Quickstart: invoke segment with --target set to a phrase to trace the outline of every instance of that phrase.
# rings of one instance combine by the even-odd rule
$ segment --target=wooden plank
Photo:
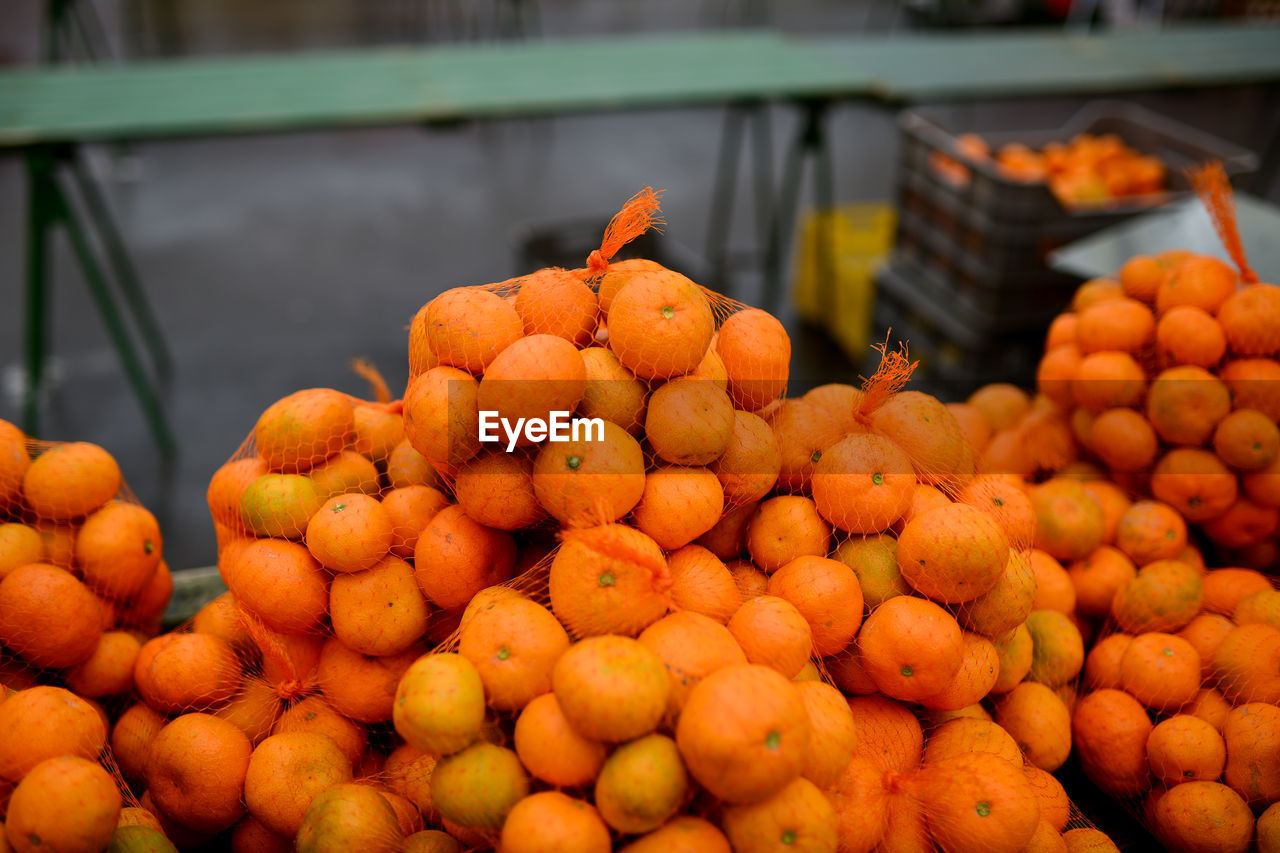
[[[406,124],[439,120],[718,103],[745,98],[824,97],[912,100],[1130,91],[1175,86],[1210,85],[1280,79],[1280,27],[1225,25],[1085,36],[1051,32],[984,34],[955,33],[881,37],[787,37],[772,31],[739,31],[551,40],[513,45],[456,46],[155,62],[91,69],[16,70],[0,73],[0,147],[43,142],[157,138],[351,125]]]

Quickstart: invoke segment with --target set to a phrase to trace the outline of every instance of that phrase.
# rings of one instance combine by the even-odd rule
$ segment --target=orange
[[[865,621],[858,638],[862,660],[868,674],[884,694],[905,701],[917,701],[940,692],[959,671],[963,658],[964,645],[960,628],[953,617],[937,605],[921,599],[899,596],[884,602]]]
[[[1113,633],[1100,640],[1091,648],[1086,656],[1083,672],[1084,681],[1087,686],[1094,689],[1121,689],[1122,683],[1120,666],[1125,652],[1133,638],[1130,634]]]
[[[1037,590],[1035,573],[1031,566],[1030,551],[1016,551],[1011,549],[1005,566],[1000,577],[989,591],[960,605],[956,610],[957,620],[965,627],[989,637],[996,637],[1006,634],[1021,624],[1033,608]]]
[[[1203,579],[1204,600],[1203,604],[1205,611],[1231,617],[1242,600],[1257,592],[1272,590],[1272,584],[1264,574],[1253,570],[1238,568],[1222,568],[1208,572]]]
[[[212,711],[213,715],[232,723],[248,737],[251,743],[255,745],[271,733],[280,716],[282,708],[281,693],[277,685],[263,678],[249,677],[231,699]]]
[[[478,669],[467,657],[452,653],[435,653],[418,659],[407,668],[396,689],[393,719],[397,732],[414,747],[438,755],[456,753],[479,738],[485,715],[485,699],[483,682]]]
[[[833,655],[844,649],[853,638],[862,622],[862,595],[857,576],[844,563],[822,557],[801,556],[780,567],[769,579],[767,594],[785,599],[798,609],[810,625],[814,654],[820,656]]]
[[[669,718],[674,719],[682,709],[692,688],[709,674],[725,666],[748,663],[748,659],[730,631],[721,624],[701,614],[689,611],[682,611],[669,614],[646,628],[637,639],[656,654],[666,667],[671,687],[668,708]]]
[[[1218,689],[1232,703],[1264,702],[1276,703],[1280,702],[1280,631],[1264,623],[1238,626],[1223,638],[1213,655],[1212,666]]]
[[[602,636],[588,638],[577,643],[561,655],[552,672],[552,687],[565,717],[576,730],[591,739],[615,742],[630,740],[654,730],[666,710],[670,693],[669,677],[661,658],[645,645],[626,637]]]
[[[997,755],[1013,763],[1021,764],[1023,757],[1021,749],[1005,729],[991,720],[972,718],[956,718],[944,723],[930,733],[923,757],[924,763],[938,763],[971,752],[983,752]]]
[[[957,496],[957,501],[968,504],[986,512],[996,520],[1005,532],[1011,549],[1022,549],[1030,546],[1034,540],[1036,525],[1035,511],[1021,481],[989,475],[979,475]]]
[[[1118,590],[1136,578],[1138,572],[1129,557],[1119,550],[1103,544],[1084,558],[1073,563],[1066,570],[1075,592],[1075,609],[1082,617],[1093,619],[1103,618],[1110,613],[1112,602]]]
[[[1177,714],[1158,723],[1150,733],[1147,743],[1148,761],[1152,772],[1158,781],[1169,787],[1191,781],[1215,781],[1221,776],[1226,760],[1226,748],[1223,738],[1211,724],[1197,717],[1184,714]]]
[[[836,808],[838,821],[837,830],[839,845],[838,849],[852,851],[872,851],[884,839],[889,816],[890,796],[883,783],[883,771],[863,755],[855,755],[834,787],[827,792]]]
[[[296,839],[298,853],[331,853],[358,848],[369,853],[397,853],[402,847],[403,837],[396,812],[380,792],[367,785],[347,783],[334,786],[318,795],[307,810]]]
[[[1274,853],[1280,849],[1280,804],[1272,804],[1259,815],[1256,826],[1256,842],[1258,853]]]
[[[352,445],[356,453],[371,462],[385,463],[393,449],[403,441],[404,435],[402,412],[385,404],[356,403],[353,410],[355,425],[355,439]],[[372,489],[376,489],[376,479],[367,485]]]
[[[166,634],[149,641],[143,645],[136,658],[134,678],[139,695],[154,708],[169,713],[207,710],[230,698],[242,681],[241,666],[235,654],[227,644],[216,636],[204,634]]]
[[[444,493],[433,487],[425,485],[409,485],[391,489],[383,495],[381,505],[391,522],[392,532],[390,551],[393,555],[405,559],[412,559],[420,533],[440,510],[449,505],[449,500]]]
[[[1219,644],[1235,626],[1227,617],[1214,613],[1202,612],[1178,632],[1179,636],[1191,644],[1195,649],[1200,658],[1202,676],[1206,681],[1212,675],[1212,660]]]
[[[122,631],[108,631],[103,633],[92,655],[85,661],[67,671],[65,676],[67,685],[80,695],[90,698],[98,698],[128,692],[133,685],[134,663],[141,647],[137,637]]]
[[[1104,520],[1103,542],[1108,543],[1113,542],[1120,518],[1131,502],[1128,496],[1117,484],[1105,479],[1095,479],[1082,482],[1085,491],[1095,499],[1103,510]]]
[[[549,595],[552,612],[573,634],[580,637],[616,633],[633,636],[666,613],[669,607],[668,592],[671,582],[666,560],[659,546],[644,533],[620,523],[569,531],[551,563],[549,574]]]
[[[763,853],[780,849],[787,850],[819,851],[836,849],[839,817],[827,796],[807,779],[799,778],[766,800],[746,805],[734,805],[725,809],[722,824],[733,849],[742,853]]]
[[[1167,267],[1156,257],[1136,254],[1121,266],[1119,277],[1121,287],[1126,296],[1151,304],[1154,303],[1160,285],[1167,273]]]
[[[1028,616],[1025,624],[1033,641],[1033,661],[1027,677],[1052,687],[1061,686],[1075,679],[1083,667],[1084,655],[1083,639],[1078,628],[1066,615],[1054,610],[1035,610]]]
[[[600,307],[596,296],[586,284],[574,273],[560,268],[545,268],[519,279],[519,288],[514,300],[514,306],[520,317],[525,335],[547,334],[564,338],[579,347],[585,346],[593,339]]]
[[[1068,830],[1063,833],[1062,837],[1067,846],[1067,853],[1119,853],[1119,848],[1106,834],[1099,830],[1091,828],[1079,828]]]
[[[1064,479],[1054,479],[1032,489],[1029,494],[1037,519],[1035,546],[1061,561],[1068,562],[1084,558],[1101,545],[1105,529],[1105,517],[1099,504],[1080,483]]]
[[[1072,393],[1076,403],[1095,413],[1118,407],[1133,407],[1141,402],[1146,386],[1146,378],[1141,366],[1128,353],[1115,351],[1100,351],[1083,356],[1076,369],[1072,381]]]
[[[1072,741],[1082,768],[1092,781],[1108,794],[1115,797],[1138,796],[1149,788],[1146,742],[1153,727],[1144,708],[1136,699],[1119,690],[1103,689],[1084,695],[1076,705],[1072,719]]]
[[[319,496],[323,499],[352,492],[375,496],[380,492],[380,480],[377,468],[369,458],[352,450],[343,450],[308,471],[307,475]],[[403,431],[403,418],[397,415],[395,421]]]
[[[779,442],[768,422],[756,414],[739,410],[734,413],[733,429],[725,452],[709,466],[722,485],[726,504],[742,504],[759,500],[772,490],[781,471],[783,459]]]
[[[967,452],[971,454],[972,448],[967,446],[958,423],[942,403],[932,396],[917,391],[903,391],[894,395],[874,410],[870,417],[870,425],[876,433],[892,441],[910,459],[921,482],[935,485],[950,483],[955,476],[962,474]],[[971,464],[968,473],[973,473]]]
[[[1238,408],[1218,423],[1213,436],[1213,446],[1219,457],[1233,469],[1244,472],[1263,470],[1280,455],[1280,431],[1275,422],[1262,413],[1252,409]]]
[[[1221,515],[1203,524],[1201,529],[1212,542],[1230,548],[1244,548],[1261,543],[1274,534],[1280,524],[1280,514],[1275,507],[1257,505],[1247,498],[1241,497]]]
[[[613,295],[607,310],[609,345],[622,364],[642,379],[666,378],[688,374],[695,369],[707,350],[714,332],[714,319],[709,300],[699,287],[683,275],[665,269],[640,272],[633,276]]]
[[[685,377],[662,384],[650,397],[644,427],[646,437],[656,454],[665,461],[680,465],[708,465],[725,453],[732,438],[735,420],[734,407],[727,393],[710,381]]]
[[[43,541],[39,533],[34,528],[18,523],[0,523],[0,580],[13,569],[32,563],[43,562],[46,556]]]
[[[1270,703],[1254,702],[1239,706],[1232,710],[1224,726],[1222,734],[1225,740],[1226,760],[1223,781],[1243,797],[1251,805],[1263,805],[1280,800],[1280,708]]]
[[[1161,317],[1156,327],[1156,339],[1158,351],[1164,363],[1169,366],[1189,365],[1208,369],[1220,362],[1226,351],[1227,343],[1223,328],[1208,312],[1194,306],[1180,306],[1171,309]]]
[[[303,699],[282,713],[272,729],[272,735],[300,732],[322,734],[332,739],[349,763],[355,768],[364,756],[367,745],[368,736],[364,727],[336,712],[321,695],[312,695]]]
[[[734,575],[713,553],[698,545],[687,545],[669,555],[668,563],[672,581],[670,595],[673,608],[703,614],[722,624],[726,623],[738,609],[746,596],[739,588]],[[760,590],[762,594],[767,583],[765,578]]]
[[[405,435],[411,446],[431,464],[438,467],[459,465],[477,454],[481,448],[479,433],[479,384],[470,374],[453,367],[441,366],[431,369],[411,380],[405,391],[403,409]]]
[[[1002,697],[996,705],[996,722],[1009,733],[1032,764],[1046,771],[1055,771],[1065,763],[1071,749],[1071,723],[1070,712],[1060,698],[1049,687],[1033,682],[1024,682]]]
[[[1075,338],[1078,316],[1071,311],[1058,315],[1051,321],[1045,338],[1045,351],[1067,344],[1075,344]]]
[[[594,801],[605,823],[617,831],[628,834],[638,834],[656,829],[679,810],[689,791],[688,779],[675,742],[669,737],[659,734],[651,734],[619,746],[606,761],[594,786]]]
[[[125,778],[134,782],[145,782],[146,768],[152,742],[155,736],[168,721],[166,717],[142,702],[131,706],[120,715],[111,732],[110,745],[113,757]]]
[[[1120,472],[1133,472],[1148,469],[1155,459],[1158,447],[1158,439],[1152,427],[1142,415],[1131,409],[1119,408],[1104,411],[1094,419],[1090,432],[1090,448],[1096,456],[1112,470]]]
[[[1254,358],[1233,360],[1222,366],[1218,375],[1229,386],[1235,409],[1256,409],[1273,420],[1280,421],[1280,395],[1277,391],[1277,381],[1280,377],[1280,363],[1273,359]]]
[[[254,441],[259,455],[272,471],[286,473],[303,473],[341,451],[355,439],[355,426],[352,398],[331,389],[313,388],[296,392],[275,402],[262,413],[254,428]]]
[[[392,719],[394,699],[397,685],[408,668],[423,652],[418,646],[398,655],[371,658],[349,649],[338,640],[330,638],[322,648],[315,678],[317,686],[336,711],[358,722],[377,723]]]
[[[1039,821],[1039,810],[1035,795],[1020,766],[994,754],[976,752],[927,764],[909,779],[910,790],[919,797],[931,836],[942,849],[964,853],[968,851],[1021,851],[1028,845]]]
[[[820,681],[798,683],[797,688],[804,703],[810,726],[808,750],[801,775],[824,790],[828,790],[838,782],[849,762],[855,754],[857,742],[856,724],[846,700],[836,688]]]
[[[1172,560],[1161,560],[1146,565],[1139,571],[1135,580],[1118,590],[1112,601],[1111,613],[1122,630],[1134,634],[1149,631],[1176,631],[1189,623],[1199,611],[1203,598],[1203,586],[1197,571],[1186,563]]]
[[[546,442],[539,450],[534,460],[532,483],[536,499],[545,510],[564,525],[579,526],[617,520],[628,514],[641,499],[645,485],[645,459],[640,444],[620,426],[606,420],[601,441]]]
[[[121,810],[121,796],[111,775],[100,764],[75,756],[60,756],[43,762],[32,769],[14,789],[9,799],[3,831],[7,840],[6,848],[18,851],[56,850],[71,853],[87,853],[104,849],[113,839]]]
[[[216,470],[210,480],[206,495],[207,503],[214,521],[227,526],[242,530],[246,529],[241,511],[243,493],[250,484],[269,471],[266,461],[256,456],[228,462]]]
[[[440,476],[423,455],[415,449],[408,439],[404,439],[396,445],[388,457],[386,464],[387,483],[392,490],[414,485],[437,487],[440,483]]]
[[[354,771],[358,779],[377,778],[393,792],[413,803],[427,822],[437,825],[441,819],[431,797],[430,778],[438,761],[435,756],[425,753],[408,744],[403,744],[389,754],[381,768],[374,767],[372,773],[366,772],[363,764]],[[376,753],[368,752],[365,756],[366,763],[371,756],[377,757]]]
[[[771,315],[761,310],[746,308],[731,315],[720,327],[716,342],[716,350],[724,364],[728,380],[728,391],[736,406],[747,411],[758,411],[780,397],[785,391],[791,352],[790,339],[781,323]]]
[[[709,470],[701,467],[661,466],[646,474],[643,496],[633,511],[633,519],[637,527],[668,551],[681,548],[712,528],[720,518],[724,505],[723,489],[717,477]]]
[[[22,490],[26,503],[37,516],[47,521],[68,521],[85,516],[109,501],[119,492],[122,482],[120,469],[115,459],[103,448],[86,442],[74,442],[50,447],[36,457],[22,475]]]
[[[1041,818],[1059,832],[1064,830],[1070,819],[1071,803],[1061,783],[1051,774],[1033,765],[1026,765],[1023,769],[1039,803]]]
[[[1156,465],[1150,479],[1150,488],[1154,497],[1176,509],[1186,520],[1195,523],[1207,521],[1222,515],[1236,501],[1238,494],[1237,478],[1215,454],[1196,448],[1183,448],[1171,449]]]
[[[9,695],[0,705],[0,776],[12,783],[19,780],[42,761],[61,755],[73,755],[95,760],[106,741],[106,728],[103,719],[87,701],[62,688],[47,686],[35,686]]]
[[[746,600],[729,621],[727,627],[745,654],[748,662],[773,668],[786,678],[794,678],[802,669],[812,653],[812,630],[808,621],[795,606],[785,599],[767,594]]]
[[[722,833],[715,826],[700,818],[689,816],[678,816],[660,828],[621,848],[624,853],[730,853],[730,846]]]
[[[1241,625],[1258,623],[1267,624],[1280,629],[1280,590],[1268,589],[1252,593],[1241,600],[1233,613],[1233,618],[1236,623]]]
[[[1165,370],[1154,379],[1147,396],[1146,411],[1147,417],[1164,442],[1175,445],[1201,446],[1209,440],[1218,424],[1232,409],[1231,391],[1225,382],[1199,367],[1181,366]]]
[[[785,491],[792,493],[809,493],[815,468],[827,450],[844,436],[846,432],[828,411],[810,399],[783,399],[767,418],[778,445],[781,456],[778,484]],[[863,432],[863,428],[858,427],[847,431]]]
[[[716,797],[731,804],[758,802],[778,793],[801,774],[807,752],[810,726],[798,688],[770,668],[749,664],[725,667],[709,675],[691,691],[676,730],[677,745],[691,775]]]
[[[910,509],[916,480],[910,459],[897,445],[885,438],[870,434],[854,434],[846,437],[827,449],[814,469],[813,482],[814,501],[823,517],[847,532],[869,534],[886,530]]]
[[[980,453],[989,441],[992,431],[990,424],[980,410],[966,403],[947,403],[947,407],[960,426],[965,441],[972,447],[975,452]]]
[[[573,728],[565,717],[554,694],[548,693],[535,698],[526,705],[516,720],[514,735],[514,747],[523,765],[535,777],[552,785],[564,787],[578,787],[587,785],[595,779],[604,763],[607,751],[604,744],[584,737]]]
[[[331,498],[318,509],[306,526],[306,544],[312,555],[320,564],[333,571],[341,573],[360,572],[373,567],[389,554],[395,528],[391,517],[376,499],[362,494],[346,494]]]
[[[98,644],[101,633],[99,605],[96,598],[79,580],[63,569],[41,563],[34,563],[11,570],[0,583],[0,643],[31,665],[39,667],[67,667],[82,663],[90,658]]]
[[[319,509],[324,499],[308,476],[294,474],[266,474],[251,483],[242,495],[242,515],[245,526],[254,534],[261,537],[273,537],[297,540],[303,538],[309,520]]]
[[[1161,797],[1154,810],[1154,833],[1170,850],[1179,853],[1206,850],[1222,851],[1226,853],[1244,853],[1249,850],[1253,839],[1253,816],[1244,800],[1227,786],[1211,781],[1195,781],[1173,787]]]
[[[573,412],[584,395],[587,376],[584,362],[573,344],[553,335],[537,334],[519,339],[502,351],[486,369],[478,387],[476,400],[479,411],[493,413],[481,422],[483,428],[487,422],[493,439],[505,446],[510,440],[495,418],[509,420],[512,429],[520,430],[520,419],[527,421],[538,419],[549,424],[553,412]],[[521,446],[537,442],[532,433],[521,430],[516,443]]]
[[[1239,279],[1232,267],[1220,260],[1208,256],[1194,255],[1173,269],[1160,285],[1156,297],[1156,309],[1161,315],[1178,305],[1189,305],[1200,308],[1209,313],[1216,313],[1219,307],[1237,288]]]
[[[898,568],[896,552],[896,539],[885,533],[846,539],[832,553],[832,557],[844,563],[853,570],[858,579],[865,605],[874,608],[893,596],[906,594],[910,591]]]
[[[532,482],[533,460],[524,453],[507,453],[502,450],[491,450],[480,454],[462,465],[456,477],[454,490],[459,504],[470,518],[486,526],[504,530],[514,530],[531,526],[543,517],[544,512],[536,498]]]
[[[922,755],[924,738],[918,719],[907,706],[881,695],[850,697],[849,703],[858,737],[857,755],[865,757],[883,771],[904,772],[919,765]]]
[[[1083,358],[1074,342],[1060,345],[1048,350],[1042,358],[1037,368],[1036,387],[1039,392],[1062,407],[1070,407],[1075,401],[1073,382]]]
[[[316,732],[288,732],[270,736],[255,748],[249,762],[244,781],[244,798],[249,813],[273,832],[288,837],[296,835],[308,808],[317,796],[332,787],[352,781],[351,763],[330,737]]]
[[[1169,634],[1153,632],[1138,635],[1128,644],[1120,660],[1120,679],[1122,688],[1149,707],[1159,711],[1176,710],[1194,699],[1201,686],[1201,661],[1195,648],[1183,638]]]
[[[987,637],[965,631],[963,635],[963,648],[961,665],[951,682],[939,692],[921,699],[920,703],[928,708],[949,711],[956,711],[976,704],[989,693],[999,677],[1000,663],[999,654],[994,645]]]
[[[414,570],[407,562],[393,555],[387,555],[379,562],[363,572],[337,575],[332,582],[330,592],[330,617],[335,636],[352,649],[368,655],[394,655],[409,650],[425,632],[429,623],[429,606],[415,578]]]
[[[583,418],[600,418],[616,424],[632,435],[638,434],[643,425],[648,393],[647,387],[619,362],[616,355],[610,350],[597,346],[584,349],[580,352],[587,372],[587,386],[577,412]]]
[[[1280,350],[1280,338],[1275,331],[1280,325],[1280,291],[1272,284],[1258,283],[1244,286],[1230,295],[1219,307],[1218,318],[1233,353],[1241,356],[1256,357],[1275,356]]]
[[[827,414],[835,427],[843,433],[856,428],[857,420],[855,414],[863,399],[863,392],[851,385],[840,383],[831,383],[813,388],[804,394],[802,399],[816,406]]]
[[[460,506],[449,506],[438,512],[421,532],[414,553],[417,580],[426,595],[439,607],[449,609],[463,607],[480,589],[506,581],[512,577],[516,550],[510,533],[486,527],[469,518]]]
[[[1156,323],[1151,310],[1140,301],[1128,298],[1108,300],[1091,306],[1079,313],[1074,339],[1082,354],[1104,351],[1120,351],[1135,354],[1141,353],[1155,339]]]
[[[1177,558],[1187,545],[1187,528],[1182,516],[1170,506],[1160,501],[1136,501],[1122,516],[1117,530],[1116,545],[1140,567],[1159,560],[1171,560]]]
[[[746,532],[746,546],[755,565],[769,574],[799,556],[826,556],[830,538],[830,526],[819,513],[814,501],[800,496],[781,495],[770,499],[760,504],[756,513],[749,521]]]
[[[302,544],[273,539],[252,541],[224,556],[226,561],[222,569],[223,576],[241,608],[260,619],[270,628],[285,633],[302,633],[316,631],[326,614],[328,606],[328,575]]]
[[[897,558],[902,577],[921,593],[937,601],[955,603],[971,600],[991,590],[1003,575],[1009,556],[1009,542],[1001,528],[990,514],[967,504],[952,504],[931,510],[907,523],[898,539]]]
[[[440,364],[452,366],[474,374],[482,373],[497,356],[524,333],[523,323],[515,305],[494,293],[478,287],[461,287],[447,290],[434,298],[425,306],[426,339],[431,353]]]
[[[512,807],[502,827],[500,846],[505,853],[543,853],[547,851],[563,851],[567,853],[608,853],[612,848],[609,830],[599,813],[590,803],[575,799],[556,791],[545,791],[533,794],[521,800]]]
[[[726,564],[740,593],[743,602],[759,595],[764,595],[767,588],[768,576],[748,560],[737,560]]]
[[[31,461],[26,445],[26,438],[22,431],[9,422],[0,420],[0,508],[6,509],[20,500],[22,492],[22,481]]]
[[[230,722],[202,713],[182,715],[161,729],[152,742],[147,774],[148,790],[153,801],[166,815],[190,830],[201,833],[216,833],[231,827],[245,812],[242,795],[253,748],[244,733]]]
[[[461,628],[458,652],[474,664],[482,682],[488,704],[499,710],[517,710],[536,697],[551,690],[551,672],[559,658],[569,647],[569,636],[550,611],[535,602],[522,598],[510,598],[498,601],[479,613]]]
[[[1077,313],[1081,312],[1095,304],[1107,300],[1123,298],[1124,294],[1119,283],[1109,278],[1096,278],[1084,282],[1075,292],[1070,308]]]

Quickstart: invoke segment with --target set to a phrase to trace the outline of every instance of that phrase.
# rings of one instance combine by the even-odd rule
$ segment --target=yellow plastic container
[[[896,213],[889,202],[874,202],[841,206],[829,211],[810,211],[801,224],[793,281],[793,296],[798,313],[807,321],[823,327],[857,364],[865,357],[869,343],[875,294],[874,275],[892,247],[896,225]],[[823,238],[830,258],[824,261]]]

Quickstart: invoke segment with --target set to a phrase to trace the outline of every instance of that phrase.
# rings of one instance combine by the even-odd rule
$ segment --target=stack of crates
[[[877,298],[872,321],[877,329],[892,328],[891,342],[908,341],[922,381],[947,399],[959,399],[987,381],[1013,381],[1030,388],[1048,322],[1066,307],[1080,280],[1048,268],[1047,257],[1053,250],[1135,215],[1185,197],[1190,191],[1184,169],[1212,159],[1221,160],[1232,175],[1258,168],[1251,152],[1129,103],[1100,101],[1089,104],[1059,129],[1039,131],[946,126],[938,112],[925,109],[905,112],[900,121],[902,144],[897,196],[899,215],[894,250],[877,277]],[[993,151],[1014,141],[1038,149],[1051,142],[1066,142],[1078,134],[1117,134],[1129,147],[1161,159],[1167,170],[1167,191],[1151,195],[1121,198],[1079,209],[1066,209],[1043,182],[1023,183],[1003,176],[994,161],[973,162],[964,158],[956,136],[977,132]]]

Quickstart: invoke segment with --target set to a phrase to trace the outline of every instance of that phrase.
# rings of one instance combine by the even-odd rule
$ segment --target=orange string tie
[[[879,366],[872,376],[864,380],[862,389],[863,394],[854,418],[865,424],[876,410],[899,391],[910,379],[918,363],[909,361],[906,343],[900,344],[900,349],[892,352],[888,351],[888,331],[885,341],[871,346],[882,355]]]
[[[1186,171],[1187,177],[1208,212],[1223,245],[1239,270],[1242,282],[1249,284],[1255,283],[1260,279],[1248,264],[1242,240],[1239,233],[1232,187],[1221,161],[1211,161],[1199,166],[1189,167]]]
[[[660,231],[665,222],[661,217],[659,197],[663,191],[646,187],[628,200],[607,226],[600,248],[591,252],[587,260],[587,268],[593,274],[604,272],[608,267],[613,255],[627,243],[651,229]]]
[[[354,358],[350,364],[352,370],[369,383],[372,396],[375,401],[382,404],[390,403],[392,397],[388,385],[378,369],[368,360],[364,358]]]

